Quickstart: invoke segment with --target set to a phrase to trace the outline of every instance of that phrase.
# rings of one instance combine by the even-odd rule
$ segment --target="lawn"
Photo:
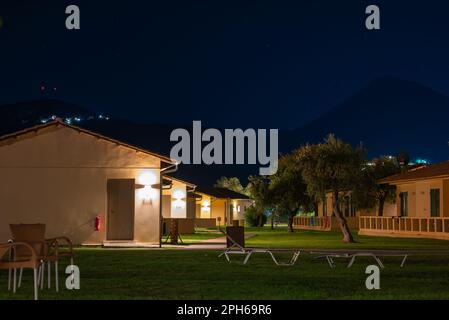
[[[340,248],[363,249],[445,249],[449,250],[449,241],[431,239],[415,238],[416,239],[408,238],[373,237],[367,236],[358,236],[356,231],[352,232],[356,243],[348,244],[341,243],[342,235],[340,231],[332,232],[328,232],[299,230],[293,233],[288,233],[286,228],[277,228],[272,230],[268,227],[262,228],[247,228],[245,232],[256,234],[245,242],[248,247],[297,248],[318,248],[333,249]]]
[[[195,230],[195,234],[185,234],[181,235],[181,237],[182,241],[186,244],[197,243],[198,241],[205,240],[213,239],[218,237],[222,237],[225,235],[224,234],[215,228],[199,228]]]
[[[295,267],[277,267],[266,254],[255,254],[248,265],[230,264],[217,257],[218,251],[189,250],[183,249],[178,250],[138,249],[129,250],[90,248],[78,248],[75,263],[79,266],[81,274],[81,290],[70,291],[63,288],[59,294],[47,289],[41,292],[41,299],[443,299],[449,299],[449,257],[430,257],[420,256],[410,257],[404,269],[399,267],[400,259],[393,257],[383,259],[387,269],[381,270],[381,289],[370,291],[365,288],[365,267],[373,261],[368,258],[360,258],[350,270],[345,267],[345,261],[337,261],[338,267],[331,270],[324,261],[316,260],[308,255],[302,255]],[[288,234],[284,229],[272,231],[265,228],[246,230],[257,235],[247,241],[249,246],[294,247],[335,248],[348,246],[340,242],[341,234],[304,231]],[[349,246],[368,248],[433,248],[444,249],[449,248],[449,242],[423,239],[403,239],[364,237],[357,237],[358,243]],[[23,286],[14,296],[6,291],[7,272],[0,271],[0,299],[32,299],[31,276],[30,270],[25,273]],[[64,287],[65,276],[61,267],[60,282]]]

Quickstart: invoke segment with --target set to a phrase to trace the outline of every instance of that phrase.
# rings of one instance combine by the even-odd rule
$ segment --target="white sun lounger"
[[[291,266],[295,265],[298,259],[301,252],[299,249],[280,249],[258,248],[244,248],[228,235],[226,235],[227,239],[231,242],[231,246],[230,246],[223,252],[218,257],[225,256],[226,260],[230,263],[232,262],[230,256],[233,254],[240,254],[245,255],[244,259],[242,264],[246,265],[253,253],[268,253],[273,261],[277,266]],[[291,252],[292,256],[288,262],[280,262],[276,257],[273,252]]]
[[[244,254],[245,256],[244,261],[243,259],[243,264],[247,264],[251,256],[255,253],[268,253],[274,263],[278,266],[291,266],[295,265],[298,259],[300,254],[300,250],[296,249],[275,249],[253,248],[247,248],[243,251],[231,250],[227,250],[220,255],[220,256],[224,255],[227,261],[231,262],[230,255],[235,254]],[[276,257],[273,252],[291,252],[292,256],[288,262],[283,262],[279,261]]]
[[[347,266],[348,269],[354,264],[357,257],[372,257],[376,262],[381,269],[386,268],[382,262],[379,257],[393,256],[396,257],[403,257],[400,265],[401,269],[404,266],[409,254],[406,252],[390,252],[360,251],[361,252],[354,251],[350,251],[346,252],[342,251],[331,251],[327,252],[319,251],[311,251],[310,254],[319,254],[321,255],[315,258],[325,258],[331,268],[335,268],[336,265],[333,258],[349,258],[350,260]]]

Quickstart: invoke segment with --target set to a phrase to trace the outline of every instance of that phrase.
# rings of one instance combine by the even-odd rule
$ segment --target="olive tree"
[[[229,177],[221,176],[216,182],[214,186],[215,187],[223,188],[237,192],[242,194],[246,194],[246,190],[245,189],[242,185],[238,177]]]
[[[395,201],[396,193],[396,187],[392,185],[379,183],[379,180],[401,172],[401,168],[395,158],[389,157],[379,157],[366,163],[362,171],[361,179],[359,180],[359,184],[353,192],[353,198],[358,208],[363,209],[372,209],[377,207],[377,216],[383,216],[385,203]]]
[[[309,195],[317,200],[324,201],[326,192],[331,192],[333,197],[333,213],[337,219],[341,230],[344,236],[343,241],[348,242],[354,242],[353,237],[343,214],[340,209],[340,197],[341,193],[353,190],[359,183],[364,162],[365,152],[364,148],[361,146],[354,148],[349,144],[337,138],[332,134],[327,137],[323,143],[312,145],[306,145],[297,150],[296,155],[301,164],[303,178],[307,186],[307,191]]]
[[[249,176],[248,179],[248,184],[246,188],[247,195],[253,199],[255,203],[247,210],[248,214],[252,215],[253,219],[258,221],[258,225],[259,227],[263,226],[264,222],[264,218],[265,210],[269,208],[271,203],[270,196],[268,189],[269,181],[266,177],[262,176]]]
[[[305,210],[309,210],[314,207],[314,202],[307,192],[307,187],[303,179],[302,168],[300,161],[294,154],[290,154],[279,159],[279,165],[277,173],[270,177],[269,194],[269,200],[271,207],[276,214],[280,216],[286,216],[288,219],[288,228],[289,232],[293,232],[293,219],[300,209]]]

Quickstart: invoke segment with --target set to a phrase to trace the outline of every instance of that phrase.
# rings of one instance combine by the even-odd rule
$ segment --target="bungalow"
[[[396,199],[397,207],[395,212],[391,216],[375,217],[360,217],[360,229],[359,234],[366,235],[377,235],[399,237],[422,237],[444,239],[449,239],[449,160],[438,164],[422,167],[385,178],[379,182],[396,186]]]
[[[9,223],[46,223],[48,237],[63,235],[67,236],[76,244],[105,244],[119,242],[125,242],[131,244],[160,244],[161,234],[162,201],[165,191],[161,192],[163,175],[177,169],[177,163],[169,158],[57,120],[4,136],[0,138],[0,243],[10,239]],[[179,205],[192,185],[172,179],[171,197],[176,203],[171,210],[171,216],[183,217],[188,215],[186,206]]]
[[[194,192],[196,188],[196,185],[170,176],[164,176],[163,178],[164,184],[162,192],[162,204],[163,228],[163,232],[165,235],[168,231],[168,227],[172,219],[177,219],[178,223],[178,231],[182,234],[191,234],[195,232],[195,224],[196,220],[195,213],[195,196]]]
[[[178,218],[182,219],[191,218],[195,218],[195,201],[194,194],[196,187],[196,185],[171,176],[163,176],[164,185],[162,195],[162,202],[163,218]]]
[[[254,201],[247,196],[237,192],[222,188],[212,187],[214,188],[204,188],[196,191],[197,198],[196,201],[196,217],[201,219],[204,225],[208,227],[223,225],[244,225],[245,216],[244,215],[248,207],[254,204]]]

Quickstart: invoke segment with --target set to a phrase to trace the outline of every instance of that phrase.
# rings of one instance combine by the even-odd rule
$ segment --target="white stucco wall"
[[[247,200],[244,199],[240,200],[232,200],[232,202],[234,206],[234,220],[244,220],[245,218],[245,214],[246,210],[255,202],[252,200]]]
[[[187,188],[186,184],[178,181],[172,181],[172,187],[169,189],[163,190],[163,194],[165,199],[163,205],[164,218],[187,218]]]
[[[20,137],[16,140],[4,141],[0,143],[0,242],[10,239],[9,223],[45,223],[47,227],[47,238],[62,235],[68,236],[75,243],[100,243],[106,239],[107,213],[107,179],[136,179],[137,183],[142,175],[150,172],[156,178],[155,183],[159,183],[159,174],[160,162],[159,158],[83,133],[61,125],[42,129],[39,134],[31,133],[24,138]],[[140,190],[136,190],[134,235],[136,241],[154,243],[159,242],[159,190],[152,190],[150,200],[146,199]],[[101,216],[102,227],[100,232],[94,232],[94,220],[97,215]]]
[[[445,198],[443,184],[443,179],[428,179],[430,180],[415,181],[417,182],[406,184],[401,184],[397,186],[397,203],[399,204],[399,196],[400,192],[408,192],[408,217],[431,217],[430,200],[430,189],[440,189],[440,213],[443,217],[444,202]],[[400,210],[400,206],[398,205],[398,215]]]

